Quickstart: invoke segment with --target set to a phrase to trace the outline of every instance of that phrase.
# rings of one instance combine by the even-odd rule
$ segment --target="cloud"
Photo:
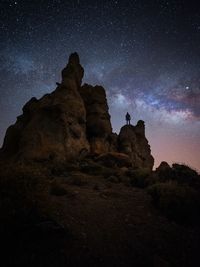
[[[115,95],[112,95],[111,101],[111,105],[115,107],[115,108],[126,109],[131,105],[131,100],[127,98],[124,94],[120,93],[116,93]]]
[[[200,120],[200,104],[199,106],[200,100],[200,80],[199,76],[195,76],[189,80],[183,80],[178,83],[172,88],[170,88],[168,96],[168,100],[172,102],[176,103],[177,106],[182,109],[188,109],[193,113],[193,117],[197,119],[198,120]]]
[[[17,55],[15,59],[14,60],[12,68],[16,73],[21,72],[23,75],[23,73],[26,74],[32,71],[36,70],[36,67],[32,59],[29,58],[25,55],[21,54],[22,55]]]
[[[136,109],[142,113],[149,115],[150,115],[152,120],[177,125],[175,124],[180,124],[191,121],[196,121],[200,119],[189,109],[174,109],[170,110],[167,108],[163,106],[157,105],[151,105],[153,104],[147,102],[143,99],[136,99],[135,104],[136,102]]]

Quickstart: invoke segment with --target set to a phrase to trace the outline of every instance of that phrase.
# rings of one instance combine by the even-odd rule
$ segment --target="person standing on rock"
[[[125,117],[126,119],[126,124],[129,125],[130,125],[130,123],[131,117],[129,113],[127,112]]]

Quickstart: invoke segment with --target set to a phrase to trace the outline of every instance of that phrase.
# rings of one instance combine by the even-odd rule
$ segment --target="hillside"
[[[81,85],[84,72],[77,53],[72,53],[62,73],[62,81],[52,93],[44,96],[40,99],[32,98],[23,108],[23,114],[17,118],[16,123],[8,128],[0,154],[0,190],[1,238],[3,246],[1,262],[1,266],[135,266],[150,266],[154,267],[171,266],[198,266],[200,262],[199,256],[200,238],[200,177],[198,173],[185,165],[174,164],[171,168],[166,162],[162,163],[156,171],[152,171],[154,161],[148,141],[145,136],[145,123],[140,119],[136,125],[124,125],[118,135],[113,133],[110,118],[105,89],[101,86]]]

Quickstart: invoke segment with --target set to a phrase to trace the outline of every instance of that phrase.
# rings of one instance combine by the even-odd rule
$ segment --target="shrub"
[[[169,168],[162,169],[158,171],[157,169],[155,172],[155,183],[156,181],[159,182],[166,182],[170,180],[174,180],[174,176],[172,168],[169,167]]]
[[[156,180],[160,182],[176,181],[178,183],[184,185],[184,184],[196,188],[198,187],[200,190],[200,177],[197,172],[186,165],[182,164],[177,164],[177,163],[172,165],[172,168],[168,167],[170,168],[161,169],[155,172],[157,178]]]
[[[76,164],[59,162],[53,162],[50,167],[51,174],[54,176],[58,176],[65,177],[69,176],[70,172],[73,171],[77,170],[78,168],[78,166]]]
[[[185,224],[190,223],[195,224],[199,222],[200,218],[200,200],[198,192],[189,186],[185,185],[180,185],[172,181],[164,183],[158,183],[153,185],[148,188],[148,192],[152,197],[154,205],[161,211],[169,218],[174,220],[177,222]]]
[[[127,186],[131,186],[130,179],[130,177],[124,175],[120,175],[119,178],[119,182],[120,182]]]
[[[173,164],[172,166],[173,176],[174,180],[175,180],[180,183],[184,183],[194,187],[200,184],[200,177],[196,171],[192,169],[188,166],[183,164]]]
[[[130,178],[130,182],[132,186],[138,187],[140,188],[144,188],[149,185],[149,171],[145,169],[138,169],[136,170],[128,171],[127,174]]]
[[[83,161],[85,162],[81,162],[80,167],[80,171],[81,171],[87,174],[97,176],[102,176],[106,178],[110,176],[115,174],[115,171],[113,169],[109,168],[108,168],[97,163],[95,163],[91,161]]]

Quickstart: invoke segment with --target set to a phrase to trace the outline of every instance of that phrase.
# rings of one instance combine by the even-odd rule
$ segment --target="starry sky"
[[[184,163],[200,171],[200,8],[195,1],[171,0],[120,0],[100,1],[78,0],[74,1],[60,0],[0,0],[0,146],[2,144],[7,127],[15,122],[17,116],[21,114],[22,106],[33,96],[39,97],[55,89],[55,83],[61,80],[60,73],[62,68],[66,65],[69,54],[74,51],[78,52],[85,71],[84,81],[93,85],[99,84],[105,87],[109,104],[113,131],[118,132],[125,122],[124,116],[127,111],[132,115],[131,123],[136,124],[139,119],[145,120],[146,135],[150,143],[156,166],[162,161]]]

